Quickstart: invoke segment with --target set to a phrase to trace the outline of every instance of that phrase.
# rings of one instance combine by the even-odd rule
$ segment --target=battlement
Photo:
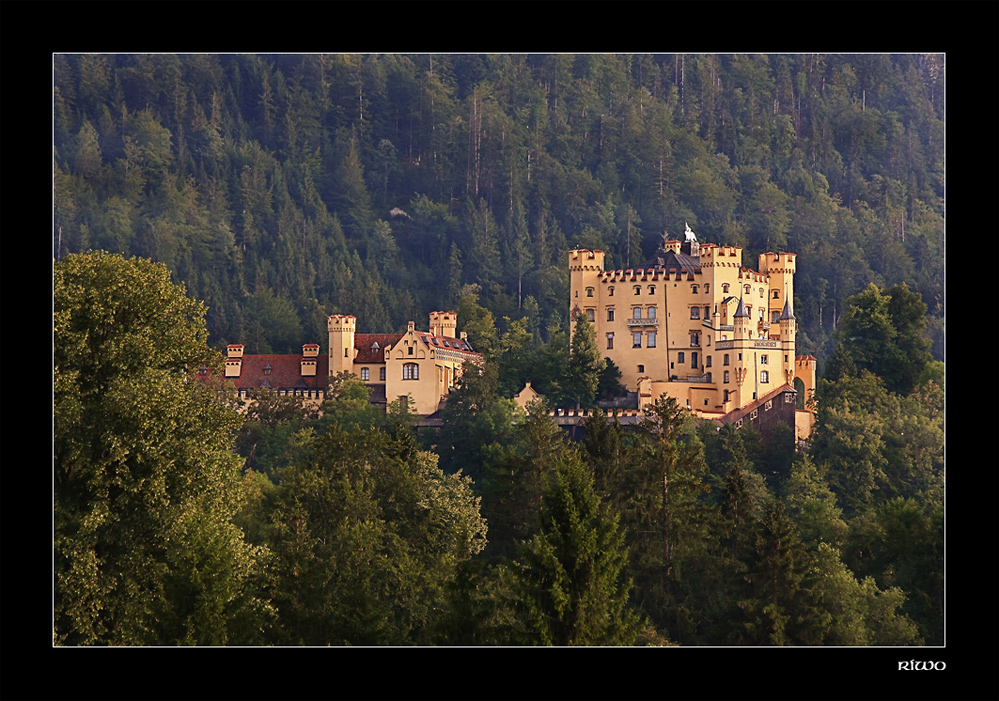
[[[456,336],[457,312],[451,311],[435,311],[430,313],[429,318],[429,330],[432,335],[452,338]]]
[[[778,273],[787,273],[794,274],[796,271],[796,254],[785,252],[776,253],[768,252],[764,253],[758,255],[759,263],[758,267],[760,272],[769,274]]]
[[[351,333],[356,332],[356,317],[351,315],[337,315],[328,316],[328,332],[340,332]]]
[[[699,252],[699,257],[701,268],[720,267],[742,267],[742,247],[725,245],[721,246],[715,244],[705,243],[700,245]]]
[[[585,249],[573,249],[568,252],[570,271],[589,270],[603,271],[605,252],[598,249],[593,250]]]
[[[764,283],[768,282],[768,274],[754,271],[745,268],[741,268],[738,276],[740,280],[751,281],[760,283]]]

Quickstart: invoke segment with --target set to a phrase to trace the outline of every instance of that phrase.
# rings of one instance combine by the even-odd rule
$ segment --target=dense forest
[[[943,61],[940,55],[515,55],[229,55],[57,55],[54,64],[54,642],[58,645],[940,645],[944,644]],[[753,429],[699,422],[664,398],[633,428],[596,411],[572,441],[540,405],[521,412],[510,398],[526,377],[538,379],[549,399],[588,407],[616,392],[614,369],[593,358],[585,323],[567,339],[567,247],[602,247],[617,267],[646,258],[663,232],[680,233],[686,221],[703,241],[742,245],[746,261],[766,249],[798,253],[795,295],[799,350],[821,360],[816,427],[807,446],[797,446],[790,427],[765,439]],[[326,343],[326,315],[354,313],[360,331],[385,332],[451,307],[486,361],[450,395],[439,432],[418,429],[401,400],[384,413],[369,404],[366,387],[353,375],[333,376],[321,412],[266,392],[243,414],[226,386],[194,381],[191,368],[220,364],[223,345],[241,341],[252,352],[298,352],[304,342]]]
[[[795,296],[799,351],[828,359],[847,299],[872,283],[885,288],[904,282],[928,305],[932,354],[943,360],[944,134],[944,61],[942,55],[148,55],[55,55],[54,59],[55,257],[97,248],[161,261],[208,309],[210,344],[244,343],[249,352],[297,352],[305,342],[326,343],[325,318],[332,313],[355,314],[361,333],[399,330],[435,309],[456,309],[467,285],[477,285],[479,300],[503,329],[506,319],[528,318],[539,342],[548,342],[548,328],[564,328],[568,311],[565,250],[578,246],[608,250],[608,266],[623,267],[646,260],[664,231],[678,236],[687,222],[702,241],[743,246],[747,266],[764,250],[787,250],[799,254]]]

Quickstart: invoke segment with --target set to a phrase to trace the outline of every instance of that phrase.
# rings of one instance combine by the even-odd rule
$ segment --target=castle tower
[[[448,312],[435,311],[430,313],[429,318],[429,330],[432,335],[440,337],[456,338],[457,313],[452,311]]]
[[[793,299],[793,280],[796,269],[796,254],[783,252],[779,253],[768,253],[759,254],[759,273],[769,276],[769,295],[767,317],[768,321],[779,315],[785,304]]]
[[[604,269],[605,254],[602,250],[574,249],[568,252],[570,277],[570,338],[575,329],[574,310],[578,310],[582,313],[585,307],[591,306],[595,309],[600,296],[599,281]]]
[[[779,319],[780,339],[783,356],[783,366],[785,382],[792,385],[795,374],[794,356],[795,348],[796,320],[791,309],[789,298],[785,303]]]
[[[329,343],[329,373],[331,377],[345,371],[352,372],[355,353],[354,346],[354,338],[356,330],[356,317],[348,315],[330,315],[328,319]]]

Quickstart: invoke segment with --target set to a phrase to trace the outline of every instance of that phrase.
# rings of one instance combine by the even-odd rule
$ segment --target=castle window
[[[655,319],[657,314],[656,307],[650,307],[648,308],[647,317],[650,319]]]
[[[723,382],[727,384],[728,383],[730,382],[730,375],[729,371],[724,371],[723,378]],[[727,400],[727,392],[726,394],[726,402]]]
[[[769,375],[768,371],[762,371],[761,374],[761,383],[769,383]]]
[[[698,356],[697,352],[692,352],[691,355],[691,364],[692,368],[697,369],[698,365]]]
[[[642,334],[639,332],[635,332],[633,335],[633,348],[641,348],[641,340]]]
[[[779,320],[780,312],[776,310],[772,310],[772,323],[777,324],[775,323],[779,323]]]
[[[730,284],[726,283],[723,283],[722,288],[723,293],[727,293],[729,292]]]
[[[768,355],[766,354],[762,354],[761,357],[761,364],[768,364]]]
[[[708,383],[712,383],[712,374],[711,372],[707,372],[706,375],[706,382]]]
[[[729,394],[730,390],[725,389],[724,391],[723,389],[723,403],[729,401]],[[727,378],[726,381],[727,383]]]
[[[709,293],[710,285],[710,283],[705,283],[704,288],[704,293],[707,294]]]
[[[641,315],[641,309],[640,307],[637,307],[633,308],[633,319],[638,319],[642,318]]]
[[[707,320],[710,318],[710,307],[711,306],[708,305],[704,306],[704,319]]]
[[[693,347],[700,347],[700,332],[691,332],[691,336],[690,345]]]
[[[408,346],[407,351],[408,351],[408,355],[414,355],[415,347],[416,346]]]
[[[654,295],[655,293],[655,285],[649,285],[648,290],[649,295]]]
[[[690,319],[700,319],[700,307],[691,307],[690,312]]]
[[[590,287],[586,287],[586,296],[589,297],[593,297],[593,294],[594,288]]]
[[[751,294],[751,285],[747,284],[745,285],[744,286],[744,292],[747,296]]]
[[[382,382],[386,381],[386,368],[381,366],[379,374],[379,378]]]
[[[656,339],[657,333],[651,330],[648,334],[647,347],[652,348],[656,347]]]
[[[759,293],[760,298],[763,298],[764,296],[764,289],[761,287],[759,291],[760,295]]]
[[[773,290],[773,299],[779,299],[779,290],[775,290],[777,289]]]
[[[698,292],[698,285],[694,284],[692,285],[691,286],[691,290],[693,294],[697,294]]]
[[[677,362],[681,363],[681,364],[685,362],[685,353],[681,351],[681,352],[678,353]]]
[[[595,320],[595,310],[593,309],[587,309],[586,312],[587,320],[592,324]]]
[[[769,411],[772,407],[773,402],[771,401],[773,400],[768,400],[765,404],[765,411]]]
[[[614,321],[614,309],[612,308],[608,308],[607,311],[607,321]]]
[[[634,294],[636,295],[640,295],[641,291],[641,287],[640,285],[636,285],[635,287],[634,285]]]
[[[362,368],[361,371],[361,380],[367,382],[365,381],[369,381],[370,377],[370,373],[369,368]]]
[[[729,354],[724,354],[723,359],[723,365],[728,366],[730,363],[730,359]]]
[[[613,349],[613,345],[614,335],[613,333],[608,333],[606,334],[607,338],[607,349]]]
[[[608,296],[613,296],[614,294],[614,287],[612,286],[608,288]]]
[[[419,366],[415,363],[407,363],[403,365],[403,380],[419,380]]]
[[[643,364],[639,364],[638,367],[638,372],[640,373],[644,373],[645,371],[644,365]]]
[[[705,361],[705,367],[711,367],[712,365],[712,356],[706,356]]]

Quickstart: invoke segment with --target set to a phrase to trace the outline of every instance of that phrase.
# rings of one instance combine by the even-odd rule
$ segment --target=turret
[[[345,371],[353,372],[354,348],[354,338],[356,330],[356,317],[348,315],[331,315],[328,319],[329,343],[329,374],[333,376]]]
[[[789,384],[793,383],[795,369],[793,364],[795,347],[796,321],[790,306],[790,300],[787,300],[779,319],[781,347],[782,349],[784,360],[783,366],[785,378],[785,382]]]
[[[429,314],[429,330],[432,335],[442,337],[457,338],[456,325],[457,313],[452,311],[450,312],[442,312],[436,311]]]
[[[738,305],[733,320],[734,339],[745,339],[749,338],[752,321],[749,314],[746,309],[741,294]]]

